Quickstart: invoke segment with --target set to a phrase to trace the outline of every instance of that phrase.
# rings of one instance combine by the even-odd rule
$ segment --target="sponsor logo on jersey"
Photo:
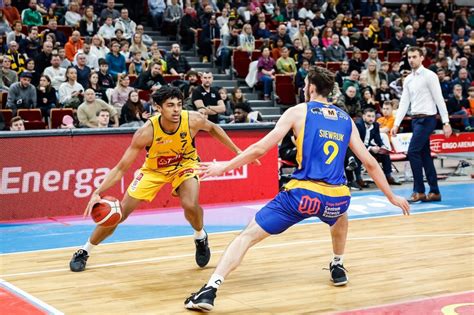
[[[322,111],[324,118],[332,120],[338,120],[337,110],[332,108],[322,108]]]
[[[162,167],[166,167],[170,165],[176,164],[182,160],[183,158],[183,154],[177,154],[179,155],[169,156],[162,156],[157,158],[157,166],[158,168]]]

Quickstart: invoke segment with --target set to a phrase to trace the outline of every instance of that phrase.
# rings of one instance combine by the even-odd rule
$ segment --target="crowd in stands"
[[[256,87],[263,90],[261,99],[272,100],[276,82],[280,75],[290,76],[294,88],[295,102],[303,100],[304,79],[310,66],[317,65],[333,69],[336,74],[336,83],[331,98],[333,103],[347,111],[352,117],[361,121],[369,108],[374,111],[376,119],[384,120],[387,125],[379,130],[385,133],[393,122],[382,109],[388,106],[395,112],[403,89],[403,80],[411,71],[407,61],[407,47],[422,46],[425,54],[423,65],[437,74],[448,109],[460,130],[470,131],[474,129],[474,33],[474,8],[456,6],[452,0],[433,1],[384,7],[378,0],[356,1],[351,0],[309,1],[244,0],[224,1],[217,0],[179,1],[151,0],[119,6],[112,0],[72,0],[66,1],[36,0],[23,1],[3,0],[4,7],[0,11],[0,90],[6,94],[6,108],[11,109],[15,118],[19,109],[39,108],[46,122],[52,108],[73,108],[73,123],[64,125],[79,127],[99,127],[101,110],[108,111],[108,126],[141,126],[154,111],[148,102],[150,94],[168,83],[182,88],[186,97],[185,108],[201,111],[212,121],[222,123],[258,122],[262,117],[252,109],[239,88],[229,91],[212,87],[212,74],[195,72],[182,52],[196,48],[202,62],[216,64],[222,73],[232,74],[232,58],[236,52],[245,52],[255,63]],[[168,52],[162,49],[145,31],[144,23],[176,41]],[[214,95],[208,99],[197,99],[196,90]],[[144,21],[143,6],[148,13],[148,20]]]

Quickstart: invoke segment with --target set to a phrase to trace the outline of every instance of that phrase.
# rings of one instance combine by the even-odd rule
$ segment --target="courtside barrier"
[[[0,200],[0,220],[8,220],[82,214],[91,194],[110,170],[119,160],[129,144],[135,128],[119,128],[117,129],[81,129],[10,132],[0,132],[0,169],[1,173]],[[248,201],[272,198],[278,190],[278,164],[277,149],[273,148],[261,161],[262,166],[248,165],[227,173],[220,177],[207,179],[201,183],[200,200],[202,204],[228,203],[238,201]],[[274,124],[248,124],[223,126],[228,134],[240,148],[244,149],[264,136],[273,128]],[[204,131],[196,136],[196,145],[202,162],[228,160],[235,155]],[[135,173],[144,161],[145,151],[141,155],[119,183],[105,194],[120,198],[131,182]],[[139,209],[175,207],[179,205],[179,199],[170,196],[171,189],[167,185],[152,203],[143,202]]]

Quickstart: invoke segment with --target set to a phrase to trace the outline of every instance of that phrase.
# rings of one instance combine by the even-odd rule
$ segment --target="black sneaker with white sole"
[[[84,271],[86,266],[87,260],[89,257],[87,250],[79,249],[74,254],[70,262],[70,270],[74,272],[79,272]]]
[[[195,244],[196,248],[195,259],[198,266],[202,268],[206,266],[210,260],[211,255],[208,242],[208,236],[206,232],[206,237],[203,239],[195,239]]]
[[[346,273],[347,271],[343,266],[342,264],[337,264],[333,265],[331,262],[330,265],[331,280],[335,286],[342,286],[347,284],[348,282],[348,277]]]
[[[214,300],[216,296],[217,289],[211,286],[206,287],[205,284],[198,292],[190,294],[192,295],[186,299],[184,303],[185,308],[192,310],[197,310],[201,311],[208,312],[212,310],[214,306]]]

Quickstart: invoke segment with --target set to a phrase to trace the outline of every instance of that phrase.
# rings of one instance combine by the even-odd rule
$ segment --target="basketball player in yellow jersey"
[[[178,196],[184,210],[185,216],[195,231],[194,235],[196,248],[196,263],[201,267],[206,266],[210,259],[210,253],[207,234],[204,230],[203,221],[203,211],[198,202],[199,196],[199,183],[197,174],[198,156],[193,139],[200,130],[206,131],[231,150],[237,154],[241,152],[224,131],[221,127],[209,121],[199,112],[190,112],[182,110],[182,102],[183,96],[180,90],[174,87],[162,87],[152,95],[153,102],[160,114],[151,118],[135,134],[130,145],[117,165],[111,170],[102,183],[92,195],[84,213],[85,217],[90,215],[93,205],[100,201],[102,195],[110,188],[119,182],[143,149],[147,150],[146,161],[130,185],[121,202],[122,214],[122,223],[142,201],[152,201],[163,185],[170,183],[173,189],[173,195]],[[113,233],[117,226],[109,227],[97,226],[90,237],[82,248],[75,252],[70,262],[71,271],[79,272],[85,269],[87,260],[93,248]]]

